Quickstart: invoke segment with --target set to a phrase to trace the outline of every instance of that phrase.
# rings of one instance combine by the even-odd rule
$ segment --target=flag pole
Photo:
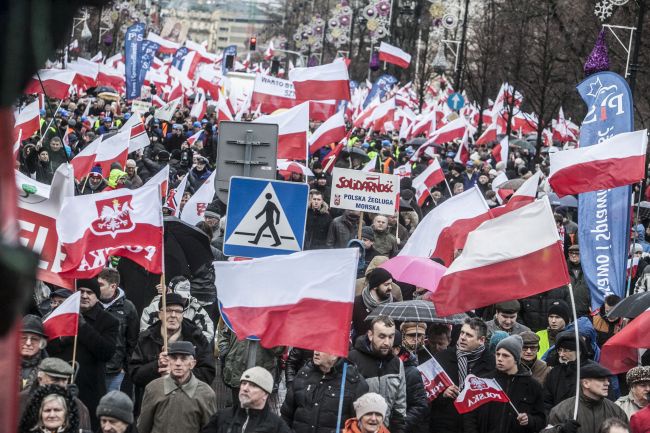
[[[357,238],[360,240],[361,240],[362,232],[362,226],[363,224],[364,212],[362,211],[361,210],[358,225],[358,234]]]
[[[519,417],[521,414],[514,405],[507,394],[506,395],[507,399],[508,397],[508,402],[512,408],[515,412],[517,417]],[[505,392],[496,379],[494,379],[494,383],[498,386],[499,390],[505,393]]]
[[[167,290],[165,282],[165,271],[164,230],[164,217],[162,214],[162,184],[159,184],[158,187],[161,206],[160,210],[161,214],[161,220],[163,220],[162,229],[163,236],[162,249],[162,270],[160,279],[160,283],[162,292],[161,294],[162,306],[162,321],[161,332],[163,339],[163,351],[167,353],[168,347],[168,337],[166,325],[167,312],[166,311],[166,292]],[[169,179],[166,180],[169,182]],[[182,316],[181,319],[182,322]]]
[[[342,413],[343,407],[344,395],[347,372],[348,364],[344,359],[343,366],[341,384],[341,388],[338,406],[337,421],[336,432],[339,433],[341,430]]]
[[[572,286],[569,282],[568,286],[571,304],[572,312],[574,320],[574,332],[576,348],[576,393],[573,414],[573,419],[577,420],[578,409],[579,405],[580,385],[580,340],[577,319],[577,315],[574,295],[573,292]]]
[[[447,187],[450,197],[453,197],[453,194],[449,184],[445,176],[445,183]]]
[[[81,311],[79,311],[79,315],[77,317],[75,334],[73,342],[73,351],[71,365],[72,363],[73,373],[70,378],[70,384],[73,383],[76,376],[77,371],[76,364],[76,360],[77,342],[79,326],[79,316],[81,315]],[[74,285],[75,292],[78,290],[77,285],[77,281],[75,278]]]
[[[634,258],[634,252],[632,248],[632,255],[633,256],[629,259],[630,269],[628,279],[626,287],[626,297],[630,295],[631,286],[632,272],[632,265]],[[643,195],[642,189],[642,185],[643,181],[639,181],[639,198],[637,202],[636,216],[633,224],[638,224],[639,218],[640,209],[640,205],[641,199]],[[632,245],[633,248],[636,241]],[[631,228],[634,230],[634,227]],[[628,249],[629,252],[629,246]]]

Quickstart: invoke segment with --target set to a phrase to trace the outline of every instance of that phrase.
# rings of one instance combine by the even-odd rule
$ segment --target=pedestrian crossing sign
[[[230,191],[227,210],[226,227],[224,235],[224,255],[255,258],[281,254],[288,254],[302,250],[304,238],[309,187],[304,183],[299,183],[233,176],[230,180]]]

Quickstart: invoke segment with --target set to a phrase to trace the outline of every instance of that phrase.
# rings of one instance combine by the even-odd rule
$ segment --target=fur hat
[[[638,366],[640,367],[635,367],[631,369],[627,372],[626,379],[628,386],[631,386],[637,383],[642,382],[650,382],[650,366]]]

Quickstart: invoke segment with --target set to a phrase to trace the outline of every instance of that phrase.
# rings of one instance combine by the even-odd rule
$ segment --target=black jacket
[[[553,407],[568,398],[575,397],[576,385],[576,361],[565,364],[560,364],[552,368],[546,377],[543,386],[543,397],[545,410],[547,415]],[[594,362],[590,360],[584,360],[580,362],[582,366]]]
[[[262,410],[244,409],[237,407],[228,408],[218,412],[210,418],[209,422],[201,431],[201,433],[243,433],[242,426],[246,423],[246,433],[254,432],[265,433],[292,433],[292,431],[280,417],[272,412],[267,401],[266,405]]]
[[[303,367],[312,359],[314,351],[310,350],[293,347],[289,352],[285,365],[285,377],[288,389],[290,383],[293,381],[299,370]]]
[[[577,317],[582,317],[584,316],[589,317],[591,312],[591,297],[589,288],[586,281],[580,264],[575,265],[569,261],[567,264],[576,305],[576,311]]]
[[[139,316],[133,303],[125,298],[124,292],[119,289],[120,293],[115,301],[111,303],[107,303],[109,307],[104,307],[106,311],[112,314],[119,322],[119,331],[116,343],[116,353],[106,365],[106,372],[110,374],[116,374],[123,370],[127,372],[128,366],[128,362],[138,340],[139,328]]]
[[[526,298],[520,300],[521,310],[519,314],[522,323],[530,328],[534,332],[546,329],[548,325],[548,311],[554,301],[561,300],[565,301],[570,306],[570,297],[567,286],[561,287]]]
[[[326,244],[329,227],[332,221],[332,218],[327,209],[315,210],[310,207],[307,211],[306,230],[303,250],[314,249],[319,249],[326,248]]]
[[[445,397],[441,394],[436,399],[431,402],[430,433],[446,433],[450,432],[461,433],[465,432],[466,423],[465,419],[466,415],[460,415],[453,404],[453,399]],[[456,347],[449,347],[447,350],[434,354],[434,357],[449,376],[454,384],[458,386],[459,378],[459,374],[458,363],[456,353]],[[479,377],[485,377],[493,371],[495,367],[494,355],[491,355],[486,347],[486,349],[478,360],[472,364],[468,366],[468,374],[473,374]]]
[[[79,365],[79,369],[76,380],[79,391],[79,397],[89,409],[93,430],[97,429],[99,425],[95,412],[100,399],[106,392],[105,383],[105,364],[115,355],[119,329],[119,322],[109,313],[104,311],[100,304],[96,303],[92,308],[83,313],[83,323],[79,324],[77,343],[76,360]],[[49,342],[47,351],[50,356],[60,358],[66,361],[72,361],[74,339],[70,337],[63,337]]]
[[[467,427],[467,431],[474,433],[538,433],[546,424],[541,385],[533,378],[530,370],[526,367],[521,366],[516,374],[510,376],[502,372],[494,371],[487,377],[495,378],[519,412],[528,414],[528,423],[525,427],[518,424],[516,414],[509,403],[492,402],[488,403],[469,413]]]
[[[429,413],[428,402],[421,374],[417,368],[417,364],[414,359],[409,359],[404,362],[406,381],[407,413],[406,411],[406,432],[413,433],[423,433],[428,431],[428,423]]]
[[[310,361],[300,370],[292,383],[288,387],[286,397],[281,409],[281,414],[283,419],[295,433],[336,433],[337,419],[342,377],[343,360],[339,360],[329,373],[324,374]],[[368,391],[368,386],[354,365],[348,363],[343,401],[342,420],[355,417],[353,402]]]

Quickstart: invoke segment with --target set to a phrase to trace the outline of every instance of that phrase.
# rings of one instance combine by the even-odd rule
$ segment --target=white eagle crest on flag
[[[120,233],[124,233],[132,231],[136,226],[131,219],[130,212],[134,210],[131,204],[131,196],[124,197],[119,197],[103,200],[96,202],[99,218],[94,221],[91,225],[91,231],[97,235],[109,235],[114,238]]]

